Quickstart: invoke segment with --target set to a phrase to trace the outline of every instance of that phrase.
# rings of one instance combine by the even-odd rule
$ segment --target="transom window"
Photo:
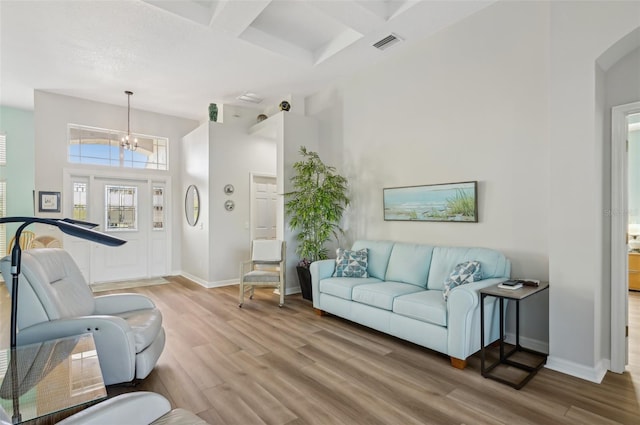
[[[168,170],[168,139],[159,137],[136,134],[131,134],[138,140],[138,146],[135,151],[127,150],[120,146],[120,142],[125,133],[119,131],[69,124],[68,129],[68,161],[74,163],[131,168],[161,170]]]

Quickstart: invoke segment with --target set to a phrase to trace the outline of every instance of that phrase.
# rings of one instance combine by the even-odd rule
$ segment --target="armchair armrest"
[[[490,278],[459,286],[451,290],[447,302],[448,324],[448,352],[450,356],[460,359],[465,359],[480,349],[480,308],[480,290],[506,280],[506,278]],[[495,300],[487,298],[485,302],[485,331],[488,339],[491,334],[490,330],[494,321],[494,312]]]
[[[69,417],[58,423],[60,425],[88,425],[115,424],[148,425],[170,411],[171,407],[167,399],[160,395],[155,393],[147,392],[138,392],[123,394],[99,403]]]
[[[123,294],[114,294],[98,296],[94,298],[95,302],[95,314],[100,315],[109,315],[118,314],[130,311],[146,309],[151,309],[156,307],[152,300],[145,295],[130,293]]]
[[[251,260],[244,260],[246,261],[242,261],[240,265],[240,278],[246,274],[247,273],[251,271],[253,265],[253,261]]]
[[[335,269],[335,259],[330,259],[326,260],[321,260],[311,263],[310,268],[312,288],[312,292],[313,302],[314,307],[319,308],[319,281],[326,278],[331,277]]]
[[[92,333],[97,350],[100,354],[99,359],[105,385],[114,383],[127,382],[133,380],[135,371],[135,359],[136,353],[134,335],[130,327],[125,320],[119,317],[103,315],[99,316],[82,316],[39,323],[19,331],[17,336],[18,344],[22,345],[86,333]]]

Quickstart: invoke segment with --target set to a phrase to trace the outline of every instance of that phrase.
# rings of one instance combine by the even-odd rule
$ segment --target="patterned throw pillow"
[[[478,261],[468,261],[456,265],[453,271],[444,283],[444,289],[443,296],[445,301],[447,301],[449,293],[452,289],[458,286],[480,280],[482,279],[481,266]]]
[[[338,248],[337,250],[336,267],[334,276],[339,277],[355,277],[364,278],[368,277],[367,267],[368,265],[368,249],[366,248],[355,251]]]

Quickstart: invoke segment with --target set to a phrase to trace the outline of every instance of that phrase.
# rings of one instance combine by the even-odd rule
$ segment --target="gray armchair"
[[[62,249],[50,248],[29,250],[22,253],[21,273],[19,280],[17,327],[17,344],[22,345],[89,332],[93,334],[105,384],[110,385],[145,378],[154,367],[164,347],[165,335],[162,325],[162,315],[150,298],[137,294],[116,294],[95,297],[69,253]],[[0,260],[0,268],[8,288],[11,292],[11,261],[9,256]]]

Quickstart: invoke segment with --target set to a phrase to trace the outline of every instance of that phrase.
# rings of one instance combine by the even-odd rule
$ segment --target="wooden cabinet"
[[[629,253],[629,266],[628,264],[629,272],[629,289],[632,290],[640,291],[640,253]]]

